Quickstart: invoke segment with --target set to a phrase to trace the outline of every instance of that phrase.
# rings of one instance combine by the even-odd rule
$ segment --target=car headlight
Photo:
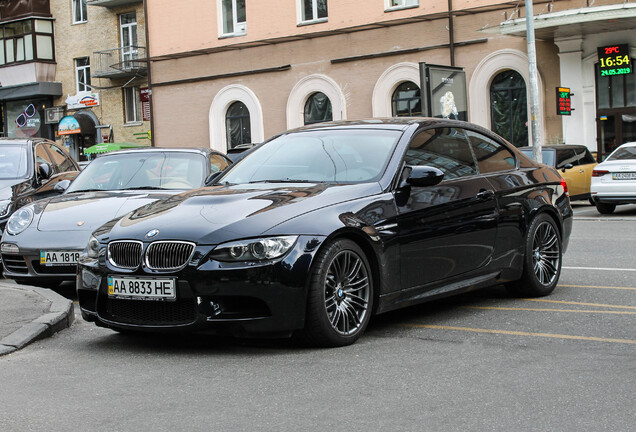
[[[22,207],[12,214],[8,221],[6,226],[6,230],[9,234],[13,235],[17,235],[26,229],[31,223],[33,219],[34,215],[33,209],[30,205],[26,207]]]
[[[93,258],[98,258],[99,256],[99,247],[100,245],[98,240],[92,235],[91,235],[88,241],[87,248],[87,253],[88,257]]]
[[[243,261],[257,261],[274,259],[282,256],[289,251],[296,241],[299,236],[283,236],[279,237],[272,237],[257,239],[253,239],[224,243],[216,247],[211,254],[211,258],[220,261],[228,261],[232,262]]]
[[[0,200],[0,217],[4,217],[8,215],[10,213],[11,207],[11,201],[9,200]]]

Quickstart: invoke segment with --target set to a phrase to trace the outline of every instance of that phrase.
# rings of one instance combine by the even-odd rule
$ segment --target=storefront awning
[[[58,97],[62,96],[62,84],[58,82],[33,82],[35,83],[24,84],[12,86],[0,87],[0,101],[4,101],[26,99],[49,96],[54,97]]]
[[[535,38],[545,40],[551,40],[561,38],[580,36],[592,34],[636,29],[636,2],[613,5],[581,8],[551,13],[535,15],[534,20]],[[502,22],[499,26],[482,29],[483,32],[522,37],[526,37],[526,18],[521,18]]]

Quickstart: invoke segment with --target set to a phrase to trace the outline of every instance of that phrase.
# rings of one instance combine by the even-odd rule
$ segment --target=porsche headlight
[[[0,217],[4,217],[8,215],[10,213],[11,207],[11,201],[9,200],[0,200]]]
[[[20,233],[26,229],[31,223],[33,219],[34,215],[33,209],[30,205],[26,207],[22,207],[12,214],[7,223],[6,228],[7,232],[12,235],[16,235]]]
[[[93,258],[98,258],[99,256],[99,247],[100,245],[98,240],[92,235],[91,235],[88,242],[87,247],[87,253],[88,257]]]
[[[224,243],[216,247],[212,252],[211,257],[216,260],[233,262],[242,261],[258,261],[274,259],[282,256],[289,251],[296,241],[299,236],[282,236],[280,237],[270,237],[258,239],[253,239]]]

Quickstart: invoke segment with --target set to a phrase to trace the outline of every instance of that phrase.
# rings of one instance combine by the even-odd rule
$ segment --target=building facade
[[[4,43],[0,49],[0,101],[3,111],[3,135],[11,137],[38,136],[62,142],[77,160],[85,160],[83,149],[101,142],[123,141],[149,144],[150,119],[147,98],[147,71],[144,9],[142,0],[9,0],[0,3],[0,24],[3,28]]]
[[[155,145],[161,146],[182,145],[207,145],[222,151],[245,142],[259,142],[285,130],[318,121],[410,115],[436,115],[461,117],[496,131],[517,146],[528,145],[531,139],[528,99],[528,63],[525,35],[519,28],[525,25],[523,2],[486,0],[348,0],[284,0],[275,3],[240,0],[190,0],[187,7],[169,0],[147,0],[147,14]],[[633,74],[621,75],[622,85],[613,77],[597,76],[597,48],[615,44],[635,48],[633,5],[622,1],[534,0],[535,19],[545,23],[537,39],[542,134],[546,143],[582,143],[602,153],[610,127],[604,128],[603,109],[628,124],[633,106]],[[556,110],[558,88],[571,88],[573,110],[567,118]],[[616,142],[630,139],[630,125],[612,131]],[[571,14],[568,23],[558,20],[562,14]],[[624,95],[603,99],[607,93]]]

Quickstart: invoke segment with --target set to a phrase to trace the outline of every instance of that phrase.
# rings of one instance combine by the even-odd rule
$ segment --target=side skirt
[[[387,312],[397,309],[410,306],[421,303],[483,288],[501,283],[500,278],[501,272],[497,271],[443,285],[431,287],[431,285],[413,288],[380,296],[379,303],[376,314]]]

